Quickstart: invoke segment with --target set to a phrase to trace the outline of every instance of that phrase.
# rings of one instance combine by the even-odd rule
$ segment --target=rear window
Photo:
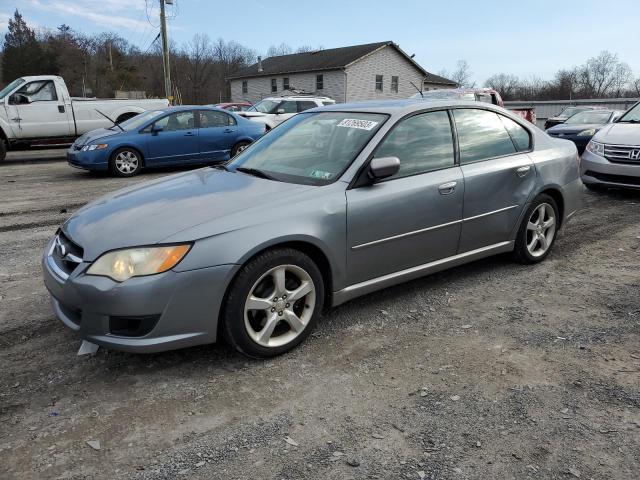
[[[471,163],[516,153],[516,149],[512,140],[498,114],[490,111],[475,109],[455,109],[454,116],[459,142],[461,164]]]

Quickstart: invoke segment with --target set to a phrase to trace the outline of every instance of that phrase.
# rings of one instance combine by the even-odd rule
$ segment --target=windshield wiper
[[[211,168],[220,169],[225,171],[229,171],[226,165],[226,163],[219,163],[211,165]]]
[[[243,167],[238,167],[234,170],[244,173],[258,177],[270,180],[276,180],[274,177],[267,173],[259,169]]]
[[[618,123],[631,123],[635,124],[636,123],[640,123],[640,120],[636,119],[630,119],[628,120],[618,120]]]
[[[126,132],[125,131],[120,125],[105,114],[97,109],[95,109],[95,111],[114,124],[114,125],[108,129],[112,129],[113,127],[113,126],[118,127],[122,132]]]

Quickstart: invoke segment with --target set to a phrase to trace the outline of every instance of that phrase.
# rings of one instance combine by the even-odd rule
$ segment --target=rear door
[[[453,137],[449,116],[446,111],[433,111],[412,116],[399,122],[376,150],[375,157],[399,157],[401,164],[400,171],[394,176],[374,184],[347,190],[348,262],[348,283],[353,284],[451,256],[456,254],[461,226],[464,186],[461,168],[455,164]]]
[[[235,119],[230,115],[222,111],[208,110],[198,110],[199,128],[198,138],[199,144],[199,158],[202,160],[225,160],[229,158],[230,152],[233,146],[237,143],[239,135],[239,128]]]
[[[514,227],[535,186],[536,172],[533,163],[527,154],[531,147],[531,136],[526,128],[507,117],[488,110],[466,108],[453,110],[459,146],[460,162],[465,184],[463,220],[459,251],[461,253],[507,241]]]
[[[165,116],[157,120],[154,125],[161,128],[161,131],[154,132],[152,128],[148,128],[147,139],[147,154],[146,161],[147,165],[156,164],[156,165],[196,161],[199,155],[198,132],[195,123],[195,113],[191,110],[183,110]]]
[[[50,80],[39,80],[26,83],[9,98],[8,117],[12,129],[19,138],[67,137],[73,135],[71,122],[69,120],[67,107],[61,93],[57,92],[54,82]]]

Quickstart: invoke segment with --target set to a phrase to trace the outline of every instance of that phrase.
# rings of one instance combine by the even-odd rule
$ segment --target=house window
[[[248,81],[244,80],[246,81],[242,81],[242,92],[243,94],[247,94],[248,92]]]
[[[283,80],[283,90],[289,90],[290,88],[289,79],[288,77],[284,77]]]
[[[383,75],[376,75],[375,80],[375,91],[378,92],[382,92],[383,90]]]
[[[277,92],[277,79],[273,78],[272,80],[271,78],[271,92]]]
[[[320,74],[316,76],[316,90],[322,90],[324,87],[323,79],[323,75],[321,74]]]
[[[395,93],[399,93],[398,92],[399,76],[392,76],[391,79],[391,91]]]

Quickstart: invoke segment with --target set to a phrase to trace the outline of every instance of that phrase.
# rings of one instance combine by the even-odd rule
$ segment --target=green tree
[[[8,24],[8,31],[5,35],[2,63],[3,75],[3,79],[7,82],[21,76],[55,73],[51,71],[54,64],[48,60],[35,34],[34,30],[30,29],[17,9]]]

